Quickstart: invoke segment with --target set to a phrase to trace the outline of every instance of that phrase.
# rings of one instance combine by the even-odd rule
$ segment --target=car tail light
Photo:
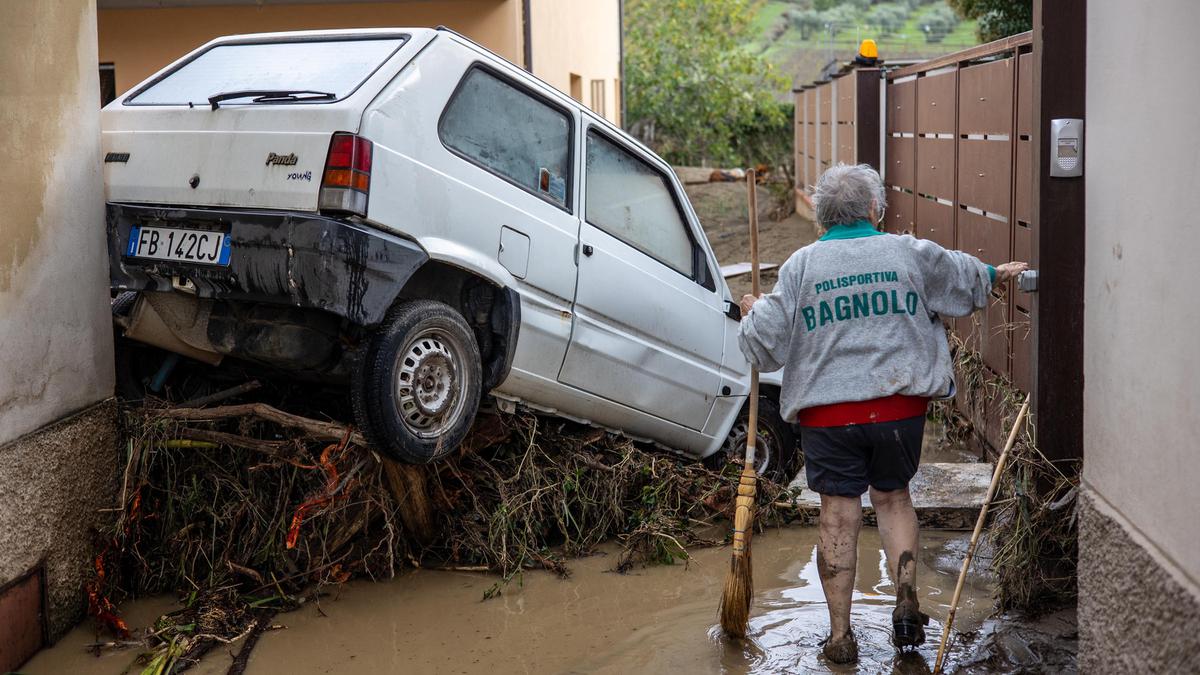
[[[318,204],[319,210],[351,213],[366,217],[371,171],[373,146],[370,141],[351,133],[337,131],[332,137],[322,178]]]

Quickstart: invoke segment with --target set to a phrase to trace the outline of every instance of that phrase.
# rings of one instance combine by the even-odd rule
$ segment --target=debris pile
[[[1080,474],[1078,460],[1050,461],[1038,448],[1035,441],[1035,418],[1031,413],[1013,447],[990,514],[989,536],[995,553],[989,563],[998,580],[997,595],[999,610],[1038,613],[1073,601],[1076,593],[1077,539],[1075,503]],[[1000,420],[1000,427],[1012,426],[1025,395],[987,368],[978,352],[970,350],[957,335],[951,338],[957,381],[967,406],[993,406],[999,409],[986,411]],[[931,413],[942,421],[948,437],[955,442],[966,442],[972,434],[983,435],[951,401],[936,403]]]
[[[422,468],[390,462],[371,450],[357,432],[341,423],[294,415],[259,402],[206,408],[147,405],[126,410],[127,453],[118,520],[101,538],[95,577],[87,590],[95,615],[117,638],[97,646],[136,646],[145,650],[142,660],[159,672],[175,672],[196,662],[206,651],[247,634],[246,652],[274,615],[318,598],[323,588],[355,578],[384,579],[409,566],[492,572],[500,577],[485,597],[495,596],[527,569],[546,569],[565,577],[567,558],[592,553],[601,542],[616,538],[622,547],[615,568],[688,560],[687,547],[723,542],[726,530],[713,527],[731,515],[737,465],[719,473],[694,462],[643,449],[618,436],[565,421],[529,415],[481,415],[463,448],[449,459]],[[130,597],[161,593],[177,593],[183,606],[144,630],[129,631],[113,608]],[[761,524],[781,523],[789,513],[786,489],[764,481],[759,491]]]

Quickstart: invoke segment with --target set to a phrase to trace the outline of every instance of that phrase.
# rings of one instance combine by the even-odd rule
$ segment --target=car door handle
[[[592,256],[594,252],[594,249],[592,245],[584,244],[582,247],[582,252],[584,256]]]

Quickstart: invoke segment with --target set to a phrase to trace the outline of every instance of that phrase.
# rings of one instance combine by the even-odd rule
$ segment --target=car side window
[[[688,277],[693,277],[696,264],[696,249],[689,234],[687,225],[672,194],[668,180],[660,171],[596,132],[589,131],[587,137],[585,217],[587,222],[647,254]]]
[[[446,107],[439,124],[439,134],[443,143],[454,152],[511,182],[568,211],[571,176],[571,118],[565,113],[480,67],[473,67],[467,73]]]

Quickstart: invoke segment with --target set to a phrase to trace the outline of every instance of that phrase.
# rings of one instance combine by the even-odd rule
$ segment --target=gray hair
[[[879,173],[868,164],[850,165],[840,163],[825,171],[818,180],[813,190],[813,202],[817,223],[825,229],[838,224],[852,223],[858,220],[870,220],[869,211],[874,204],[877,217],[881,217],[886,207],[886,191]]]

